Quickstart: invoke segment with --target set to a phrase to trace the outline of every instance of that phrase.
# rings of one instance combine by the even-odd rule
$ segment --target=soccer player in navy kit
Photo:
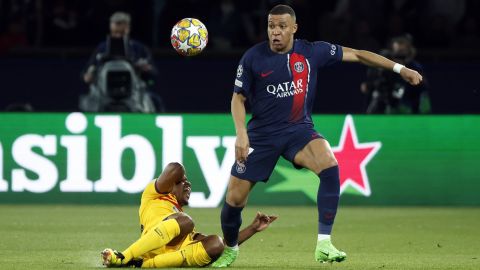
[[[318,215],[319,219],[317,244],[314,255],[316,260],[322,262],[340,262],[346,258],[346,254],[333,246],[330,237],[338,205],[340,185],[338,164],[328,142],[314,130],[311,114],[317,83],[318,70],[341,61],[350,62],[359,62],[366,65],[389,69],[398,73],[405,80],[414,85],[421,83],[422,76],[417,72],[371,52],[344,47],[323,42],[309,42],[292,38],[297,29],[295,14],[291,7],[284,5],[277,5],[268,14],[268,42],[259,43],[247,51],[242,58],[238,67],[235,81],[234,92],[231,103],[231,110],[236,130],[236,162],[233,166],[224,205],[221,214],[221,221],[226,247],[222,255],[212,266],[217,267],[227,267],[238,257],[238,232],[241,225],[241,212],[247,201],[249,192],[257,182],[268,180],[278,160],[282,156],[299,168],[306,168],[316,173],[322,181],[317,194]],[[246,112],[244,103],[247,99],[251,106],[252,118],[245,129]]]

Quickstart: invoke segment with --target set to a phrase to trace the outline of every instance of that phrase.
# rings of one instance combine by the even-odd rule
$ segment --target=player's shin
[[[225,202],[222,209],[221,214],[221,224],[224,237],[227,246],[232,247],[236,247],[238,244],[238,240],[239,230],[242,223],[241,214],[243,207],[234,207]]]
[[[139,257],[148,252],[157,249],[166,245],[173,239],[180,234],[180,227],[176,219],[169,219],[159,223],[158,225],[145,234],[122,253],[125,256],[124,263],[128,263],[131,259]]]
[[[319,174],[320,180],[320,186],[317,195],[317,205],[318,209],[319,221],[318,227],[319,241],[321,237],[328,238],[331,233],[332,229],[338,206],[340,189],[339,170],[339,166],[336,166],[325,169]]]
[[[315,260],[321,262],[340,262],[346,259],[346,253],[337,249],[332,243],[330,237],[338,206],[340,188],[339,177],[339,169],[337,165],[324,170],[319,175],[321,181],[317,197],[317,202],[319,217],[319,231],[317,243],[315,251]]]

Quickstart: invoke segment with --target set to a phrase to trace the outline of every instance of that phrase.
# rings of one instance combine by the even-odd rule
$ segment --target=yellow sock
[[[168,220],[160,222],[157,226],[145,234],[122,253],[125,257],[124,262],[127,262],[134,258],[140,257],[146,253],[153,250],[160,248],[166,245],[174,238],[180,234],[180,228],[178,222],[174,219],[168,219]]]
[[[143,261],[142,268],[158,268],[173,267],[177,267],[182,266],[185,260],[184,255],[184,250],[178,250],[178,251],[166,253],[158,255],[151,259],[145,260]]]

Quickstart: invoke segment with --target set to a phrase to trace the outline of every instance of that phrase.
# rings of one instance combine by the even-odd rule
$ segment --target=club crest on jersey
[[[242,162],[238,162],[237,160],[236,165],[236,169],[237,173],[242,174],[246,171],[246,165]]]
[[[303,72],[304,68],[304,64],[301,62],[295,62],[294,67],[295,71],[299,73]]]
[[[335,45],[331,45],[331,49],[330,53],[332,56],[335,55],[337,48]]]
[[[243,66],[241,65],[239,65],[237,69],[237,76],[236,74],[237,78],[240,78],[242,76],[243,72]]]

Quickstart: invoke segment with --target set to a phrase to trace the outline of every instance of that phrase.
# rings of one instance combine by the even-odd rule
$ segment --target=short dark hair
[[[295,19],[296,18],[295,11],[289,6],[280,4],[275,6],[269,11],[269,15],[277,15],[288,14],[293,18]]]

